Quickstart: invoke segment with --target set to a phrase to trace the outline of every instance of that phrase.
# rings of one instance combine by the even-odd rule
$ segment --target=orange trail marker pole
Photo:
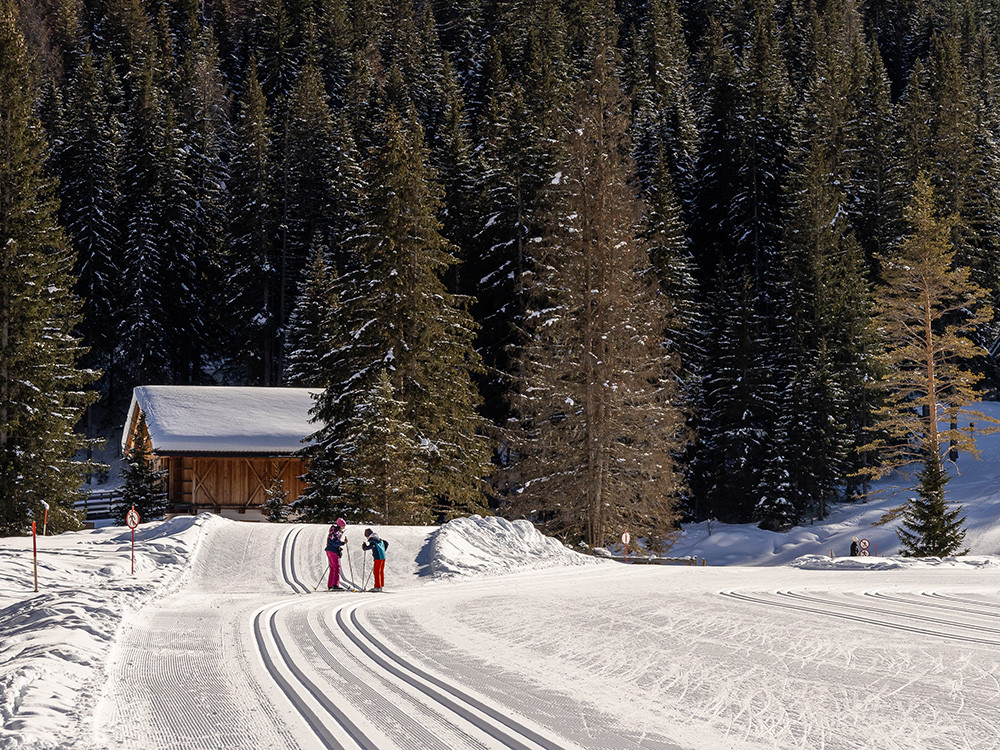
[[[36,522],[32,520],[33,548],[34,583],[34,591],[38,593],[38,577],[37,554],[37,545]]]

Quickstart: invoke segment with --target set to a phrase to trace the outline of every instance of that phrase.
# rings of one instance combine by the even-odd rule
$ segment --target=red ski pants
[[[374,579],[374,588],[382,588],[384,585],[384,575],[385,559],[375,559],[373,567]]]

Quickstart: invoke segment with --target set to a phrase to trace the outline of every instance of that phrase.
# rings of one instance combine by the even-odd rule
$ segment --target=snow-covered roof
[[[191,453],[228,453],[289,454],[303,448],[303,439],[315,432],[318,426],[310,421],[309,411],[319,390],[302,388],[204,386],[140,386],[135,388],[122,438],[122,446],[125,450],[140,411],[144,414],[154,453],[164,454]]]

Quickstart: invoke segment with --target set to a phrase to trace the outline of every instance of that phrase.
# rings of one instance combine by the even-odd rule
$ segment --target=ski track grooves
[[[991,612],[950,604],[940,600],[944,598],[937,594],[925,592],[919,595],[923,600],[916,598],[906,598],[902,596],[873,592],[866,595],[877,599],[930,608],[940,611],[957,612],[990,618],[1000,618],[1000,612]],[[990,606],[984,602],[978,606]]]
[[[323,719],[307,705],[299,690],[284,677],[278,668],[277,660],[268,653],[261,623],[267,610],[260,610],[255,618],[254,627],[257,645],[268,672],[325,746],[336,750],[340,750],[344,747],[328,728]],[[364,733],[298,668],[288,652],[274,624],[277,611],[276,607],[267,618],[268,633],[273,640],[284,665],[298,681],[350,737],[356,741],[357,746],[369,750],[378,750],[377,746],[370,742]]]
[[[362,626],[357,617],[358,604],[342,606],[336,611],[336,622],[346,636],[371,659],[386,671],[414,687],[493,737],[503,742],[506,747],[532,750],[530,746],[504,729],[509,729],[538,746],[551,750],[562,750],[562,746],[551,741],[466,693],[432,676],[414,664],[400,658]],[[488,716],[495,724],[480,718],[472,709]],[[350,625],[345,619],[345,612],[349,609]],[[454,697],[457,701],[448,697],[445,692]],[[351,626],[357,631],[352,633]]]
[[[1000,640],[964,635],[887,621],[836,610],[835,608],[863,611],[935,624],[939,624],[960,630],[971,630],[975,632],[1000,633],[1000,630],[979,625],[938,619],[892,610],[838,601],[789,592],[775,591],[776,596],[790,599],[794,602],[803,602],[829,606],[821,607],[766,598],[762,595],[754,595],[730,591],[721,591],[720,594],[733,599],[845,619],[856,622],[962,642],[1000,646]],[[878,597],[878,594],[866,594],[866,596]]]
[[[437,678],[396,654],[361,624],[356,611],[365,604],[352,597],[335,606],[331,615],[340,632],[329,629],[333,637],[345,637],[369,660],[372,668],[381,670],[392,679],[404,683],[433,701],[434,706],[459,717],[495,742],[516,750],[563,750],[565,744],[556,743],[469,694]],[[254,616],[253,626],[257,650],[268,673],[325,748],[340,750],[357,747],[366,750],[380,750],[373,740],[297,664],[281,634],[277,620],[278,612],[302,601],[297,598],[261,608]],[[284,580],[296,594],[309,593],[312,589],[302,581],[295,563],[296,544],[304,529],[298,527],[290,530],[282,542],[281,567]],[[326,648],[324,640],[311,632],[311,641],[329,667],[336,669],[339,665]],[[410,719],[404,708],[392,706],[401,712],[401,719]],[[331,718],[337,727],[330,727]]]

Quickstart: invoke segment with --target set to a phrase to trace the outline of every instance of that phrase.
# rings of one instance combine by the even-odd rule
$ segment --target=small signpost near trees
[[[134,575],[134,532],[140,521],[139,515],[134,506],[126,513],[126,522],[131,530],[131,574]]]

